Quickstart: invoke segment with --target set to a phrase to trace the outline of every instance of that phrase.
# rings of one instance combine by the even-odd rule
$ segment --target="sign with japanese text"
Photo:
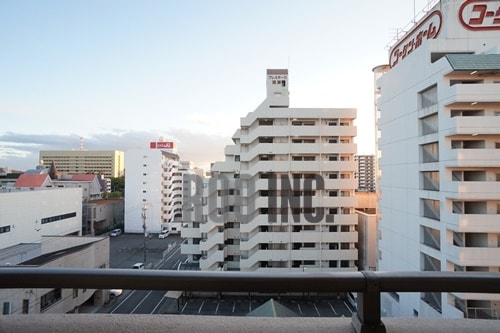
[[[172,142],[150,142],[150,148],[153,149],[173,149],[174,147],[174,143]]]
[[[476,31],[479,30],[500,30],[500,1],[474,0],[468,0],[462,4],[459,10],[459,18],[462,25],[467,29]]]
[[[437,38],[441,28],[442,22],[442,15],[440,11],[436,10],[428,15],[427,18],[420,23],[414,28],[397,44],[393,48],[390,54],[389,64],[391,68],[395,66],[415,50],[422,45],[424,41]]]

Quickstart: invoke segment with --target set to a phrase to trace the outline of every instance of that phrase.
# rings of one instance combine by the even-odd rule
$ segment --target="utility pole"
[[[146,240],[147,236],[146,231],[146,218],[147,206],[145,202],[142,209],[142,214],[141,214],[143,221],[143,229],[144,233],[143,246],[143,260],[145,267],[146,265],[146,251],[147,253],[146,244]]]

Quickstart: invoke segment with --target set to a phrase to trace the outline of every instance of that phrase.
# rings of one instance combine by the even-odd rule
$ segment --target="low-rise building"
[[[92,268],[109,268],[109,237],[89,237],[43,236],[40,243],[21,244],[0,250],[0,260],[4,261],[1,265],[7,262],[12,265],[24,256],[24,260],[14,265],[49,268],[53,267]],[[83,289],[76,288],[72,289],[55,288],[51,289],[33,289],[0,289],[0,301],[3,315],[16,314],[61,313],[78,312],[81,305],[87,302],[97,305],[101,305],[108,300],[109,296],[107,290]]]

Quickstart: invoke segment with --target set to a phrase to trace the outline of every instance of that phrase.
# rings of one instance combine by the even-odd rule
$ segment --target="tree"
[[[123,176],[119,177],[111,178],[111,190],[113,193],[116,192],[121,192],[123,197],[125,185],[125,178],[126,177]]]

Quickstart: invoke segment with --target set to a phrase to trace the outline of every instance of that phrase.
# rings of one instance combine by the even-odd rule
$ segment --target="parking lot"
[[[293,312],[296,316],[307,317],[351,317],[354,310],[350,303],[339,295],[285,295],[265,295],[257,293],[226,294],[222,293],[216,294],[212,297],[201,297],[196,293],[184,293],[181,299],[165,298],[161,305],[156,313],[198,315],[245,316],[267,302],[271,299]],[[110,254],[111,268],[131,268],[136,262],[143,262],[144,252],[144,237],[140,234],[123,234],[111,238]],[[146,267],[150,268],[155,267],[162,269],[177,269],[179,263],[184,262],[186,258],[177,251],[174,256],[165,262],[164,253],[170,248],[177,247],[183,241],[179,235],[170,235],[165,238],[152,237],[146,239]],[[157,265],[163,263],[161,267]]]
[[[303,317],[351,317],[354,310],[343,298],[331,297],[321,297],[317,296],[311,297],[306,296],[302,297],[264,296],[256,296],[242,295],[240,296],[224,296],[211,298],[203,297],[188,297],[182,301],[178,308],[175,299],[169,299],[165,305],[164,309],[165,313],[175,314],[198,315],[240,316],[245,316],[256,309],[263,305],[271,299],[292,311],[296,316]]]

